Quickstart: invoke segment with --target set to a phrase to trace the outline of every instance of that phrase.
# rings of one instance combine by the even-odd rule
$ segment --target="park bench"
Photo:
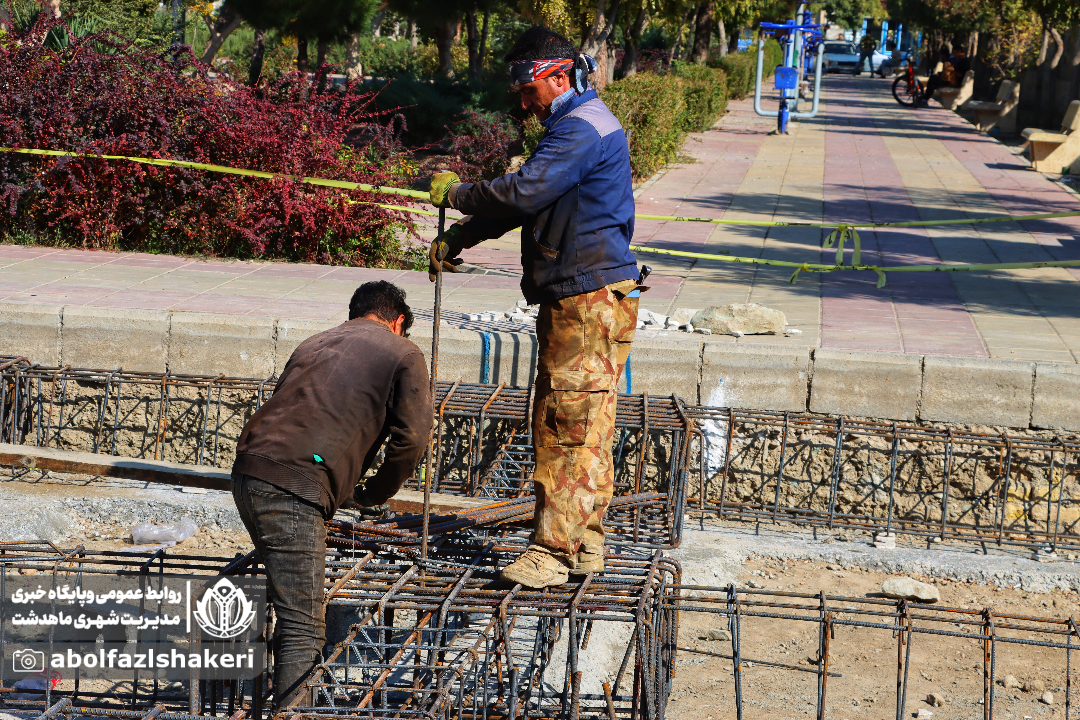
[[[924,88],[927,84],[931,75],[939,73],[943,70],[944,66],[943,62],[938,62],[935,66],[933,72],[929,75],[921,75],[917,76],[918,81]]]
[[[965,73],[959,87],[943,87],[938,89],[936,93],[938,99],[944,109],[955,111],[970,99],[973,93],[974,85],[974,71],[970,70]]]
[[[996,127],[999,132],[1011,134],[1016,133],[1016,128],[1020,91],[1020,84],[1008,80],[1002,82],[994,101],[972,101],[967,104],[966,109],[973,114],[973,122],[981,132],[989,132]]]
[[[1080,173],[1080,100],[1074,100],[1070,104],[1063,120],[1060,132],[1030,128],[1024,129],[1022,133],[1034,169],[1041,172]]]

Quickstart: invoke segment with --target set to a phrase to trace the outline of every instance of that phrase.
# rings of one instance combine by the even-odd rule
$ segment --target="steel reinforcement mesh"
[[[1012,434],[811,415],[694,406],[687,409],[698,435],[696,481],[689,482],[687,507],[721,518],[755,521],[788,521],[828,527],[841,527],[951,539],[1056,547],[1080,547],[1080,438],[1049,433]]]
[[[678,616],[667,601],[681,578],[678,565],[657,551],[645,556],[610,556],[606,573],[538,592],[496,580],[499,570],[524,550],[525,539],[482,540],[460,535],[434,542],[428,559],[421,563],[392,545],[329,549],[326,579],[328,651],[308,683],[311,693],[297,701],[287,712],[330,717],[590,717],[662,718],[673,670]],[[103,717],[122,708],[144,708],[188,716],[264,717],[272,694],[268,672],[246,681],[205,681],[195,669],[178,689],[145,670],[132,670],[132,681],[98,689],[84,680],[81,669],[38,696],[11,688],[12,673],[0,669],[0,695],[9,709],[81,708]],[[165,549],[150,554],[62,550],[46,543],[0,543],[0,584],[12,573],[31,572],[63,582],[81,574],[122,574],[144,576],[149,582],[159,572],[186,572],[192,577],[262,573],[252,553],[230,559],[171,554]],[[2,618],[5,636],[11,616]]]
[[[673,396],[620,395],[615,443],[617,496],[656,492],[663,496],[633,507],[611,510],[612,540],[663,547],[676,544],[681,534],[683,507],[723,519],[780,521],[996,543],[1080,548],[1080,438],[1049,433],[977,432],[969,429],[690,405]],[[273,392],[275,378],[249,379],[34,366],[21,359],[0,356],[0,441],[228,467],[243,424]],[[533,459],[529,432],[530,390],[499,385],[440,383],[435,399],[437,460],[431,485],[434,491],[511,500],[529,496]],[[421,487],[419,467],[412,487]]]
[[[327,555],[328,648],[303,697],[284,714],[338,720],[379,717],[468,718],[665,718],[689,674],[709,676],[712,692],[692,698],[720,718],[848,717],[868,712],[873,716],[910,717],[925,704],[926,670],[935,672],[933,687],[947,690],[949,716],[1014,718],[1036,699],[1019,698],[1005,683],[1004,675],[1034,668],[1068,718],[1073,716],[1072,651],[1080,647],[1080,629],[1071,618],[1035,617],[977,608],[940,607],[894,600],[681,584],[679,564],[655,550],[651,556],[611,556],[607,572],[538,592],[495,581],[497,570],[521,550],[520,542],[483,540],[457,535],[433,546],[430,559],[422,564],[394,547],[332,549]],[[12,673],[0,674],[3,712],[22,718],[96,717],[132,720],[266,717],[272,689],[265,673],[252,681],[204,681],[194,674],[174,688],[144,672],[99,691],[74,676],[38,695],[11,688]],[[44,543],[0,543],[0,581],[16,571],[63,578],[79,573],[131,573],[151,577],[158,572],[188,571],[197,576],[259,574],[253,555],[219,559],[159,552],[147,554],[60,549]],[[935,661],[945,656],[966,659],[966,669],[942,677]],[[864,704],[867,682],[875,689],[877,704],[856,713],[853,706]]]

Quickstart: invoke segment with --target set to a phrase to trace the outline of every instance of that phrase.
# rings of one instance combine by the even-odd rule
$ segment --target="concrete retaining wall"
[[[678,394],[689,402],[763,410],[840,414],[903,421],[929,421],[1080,431],[1080,365],[962,357],[842,351],[782,345],[733,344],[696,336],[649,337],[642,332],[631,355],[632,391],[661,395]],[[281,371],[296,346],[310,336],[335,324],[323,321],[230,316],[226,315],[0,303],[0,354],[24,356],[41,364],[262,378]],[[532,335],[488,332],[488,381],[520,386],[531,381],[537,354],[536,338]],[[478,382],[483,379],[483,332],[441,327],[439,380]],[[417,326],[410,335],[426,356],[431,352],[431,326]]]

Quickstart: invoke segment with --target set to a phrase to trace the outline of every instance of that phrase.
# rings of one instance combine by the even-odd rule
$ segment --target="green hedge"
[[[725,71],[704,66],[679,62],[672,70],[683,82],[683,105],[678,122],[680,129],[686,132],[703,132],[709,129],[726,110],[729,95],[728,78]]]
[[[683,104],[683,80],[674,74],[639,73],[631,77],[608,85],[602,92],[603,100],[619,120],[629,136],[632,171],[635,179],[646,178],[668,163],[674,160],[678,154],[684,134],[679,125]]]
[[[729,96],[738,100],[753,95],[755,84],[757,53],[756,47],[749,51],[730,54],[715,60],[710,59],[709,65],[724,70],[729,78]],[[766,77],[772,77],[775,67],[783,62],[783,51],[776,39],[768,38],[765,45],[763,72]]]
[[[602,93],[602,98],[629,134],[632,171],[635,179],[640,180],[648,177],[678,157],[686,132],[702,132],[710,128],[726,110],[729,90],[727,74],[721,70],[687,63],[676,63],[670,72],[660,74],[645,72],[608,85]]]

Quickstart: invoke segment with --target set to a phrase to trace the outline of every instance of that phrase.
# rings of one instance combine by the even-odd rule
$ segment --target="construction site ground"
[[[1027,548],[931,540],[901,536],[896,549],[875,548],[868,534],[850,530],[716,521],[691,512],[680,548],[669,552],[682,564],[684,584],[791,592],[855,598],[879,597],[883,580],[900,574],[938,586],[943,606],[1035,617],[1071,617],[1080,614],[1080,562],[1063,552],[1058,562],[1042,563],[1031,560]],[[201,530],[168,552],[172,555],[227,557],[248,552],[253,548],[233,509],[231,494],[219,491],[189,492],[137,482],[25,471],[0,483],[0,497],[12,510],[4,515],[4,539],[42,534],[63,548],[82,545],[89,551],[130,551],[132,525],[152,520],[169,521],[195,514]],[[747,616],[742,625],[744,709],[755,718],[788,718],[815,715],[816,674],[761,664],[770,663],[813,669],[818,647],[818,624],[801,621],[757,621]],[[675,678],[667,717],[676,720],[722,720],[735,719],[732,663],[730,642],[709,637],[729,628],[726,618],[686,611],[681,615]],[[888,631],[838,628],[830,649],[831,664],[826,717],[851,719],[892,717],[895,707],[896,641]],[[970,639],[916,635],[912,647],[907,717],[924,707],[940,718],[982,718],[983,677],[982,644]],[[1024,646],[1000,653],[996,668],[995,708],[1003,718],[1063,718],[1064,665],[1061,651]],[[924,701],[930,692],[946,699],[944,707],[933,707]],[[94,688],[122,690],[123,686],[99,679]],[[1059,698],[1058,705],[1047,705],[1041,699],[1046,691]],[[49,518],[47,528],[34,524],[40,515]],[[1004,686],[1011,674],[1021,687]]]

